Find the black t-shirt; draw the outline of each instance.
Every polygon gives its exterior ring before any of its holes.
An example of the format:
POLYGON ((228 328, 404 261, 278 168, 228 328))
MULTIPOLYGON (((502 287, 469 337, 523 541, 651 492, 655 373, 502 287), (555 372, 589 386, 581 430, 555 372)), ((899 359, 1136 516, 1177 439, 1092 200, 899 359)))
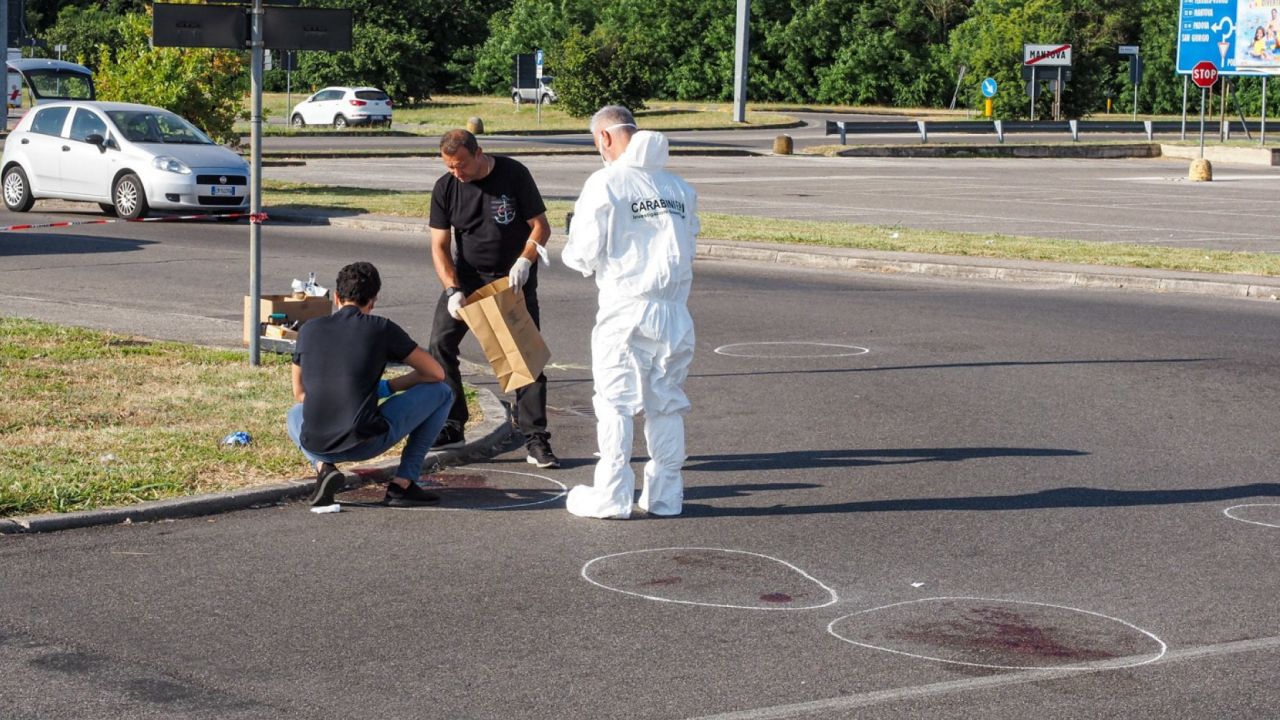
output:
POLYGON ((546 208, 537 186, 527 168, 515 160, 501 156, 491 156, 494 161, 493 169, 482 179, 471 182, 462 182, 449 173, 437 180, 432 193, 429 227, 437 229, 454 229, 456 263, 461 273, 471 269, 490 274, 507 273, 524 248, 530 234, 529 220, 544 213, 546 208))
POLYGON ((329 316, 310 320, 303 324, 298 335, 293 362, 301 367, 303 387, 305 391, 301 443, 309 451, 322 454, 344 452, 369 438, 384 434, 390 427, 379 411, 376 389, 388 362, 401 362, 418 346, 401 327, 386 318, 364 313, 349 304, 329 316))

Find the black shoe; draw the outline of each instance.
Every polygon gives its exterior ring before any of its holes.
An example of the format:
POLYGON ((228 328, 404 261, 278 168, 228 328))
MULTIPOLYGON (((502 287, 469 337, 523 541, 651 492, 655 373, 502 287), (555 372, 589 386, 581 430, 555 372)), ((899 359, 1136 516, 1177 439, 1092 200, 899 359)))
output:
POLYGON ((383 504, 393 507, 412 507, 437 504, 441 501, 438 495, 424 490, 415 483, 411 483, 407 488, 402 488, 392 481, 388 485, 383 504))
POLYGON ((464 444, 465 440, 463 428, 453 424, 446 424, 441 430, 432 446, 434 448, 441 448, 464 444))
POLYGON ((551 449, 547 440, 543 438, 535 438, 526 445, 527 455, 527 462, 534 465, 542 469, 552 469, 561 467, 560 461, 551 449))
POLYGON ((332 463, 321 463, 316 476, 316 485, 308 500, 311 506, 325 506, 333 504, 335 495, 342 487, 345 481, 345 477, 332 463))

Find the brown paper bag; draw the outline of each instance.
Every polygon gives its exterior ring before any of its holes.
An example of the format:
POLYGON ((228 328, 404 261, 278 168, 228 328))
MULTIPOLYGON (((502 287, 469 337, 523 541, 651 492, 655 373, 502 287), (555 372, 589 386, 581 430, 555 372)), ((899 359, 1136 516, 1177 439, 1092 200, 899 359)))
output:
POLYGON ((510 392, 533 383, 540 374, 550 358, 550 352, 528 312, 523 294, 511 292, 508 278, 502 278, 481 288, 469 296, 461 311, 464 320, 479 342, 498 379, 502 392, 510 392))

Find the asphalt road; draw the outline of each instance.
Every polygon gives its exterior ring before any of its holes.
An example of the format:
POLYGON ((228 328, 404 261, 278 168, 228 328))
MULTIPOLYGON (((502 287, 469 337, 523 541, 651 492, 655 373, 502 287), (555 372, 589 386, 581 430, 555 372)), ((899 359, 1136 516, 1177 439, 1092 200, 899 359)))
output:
MULTIPOLYGON (((540 279, 549 346, 553 440, 567 467, 533 476, 519 454, 450 471, 460 490, 443 510, 365 509, 316 516, 297 504, 163 523, 0 539, 0 691, 7 718, 601 718, 984 717, 1271 718, 1280 697, 1272 678, 1280 649, 1275 607, 1280 509, 1273 413, 1280 399, 1279 325, 1271 303, 875 277, 700 260, 692 305, 700 340, 691 378, 686 513, 677 519, 588 522, 565 514, 558 486, 589 482, 594 438, 586 354, 594 287, 556 265, 540 279), (479 509, 484 494, 523 506, 479 509)), ((0 235, 5 311, 92 322, 161 335, 199 327, 199 339, 235 343, 244 277, 244 227, 115 225, 76 235, 0 235)), ((384 270, 384 312, 424 339, 435 292, 422 237, 272 227, 263 268, 269 286, 315 269, 323 279, 352 258, 370 259, 384 270)))
MULTIPOLYGON (((1280 216, 1280 175, 1274 168, 1242 165, 1219 166, 1211 183, 1188 183, 1185 160, 975 159, 675 156, 668 165, 695 184, 703 211, 780 219, 833 221, 878 226, 875 232, 888 236, 904 227, 1105 242, 1127 242, 1167 246, 1271 252, 1280 251, 1280 238, 1274 219, 1280 216)), ((437 159, 386 158, 382 159, 310 159, 304 166, 264 167, 266 179, 428 192, 444 168, 437 159)), ((545 197, 574 200, 588 175, 601 166, 597 156, 520 156, 532 171, 545 197)), ((564 218, 552 218, 561 227, 564 218)))

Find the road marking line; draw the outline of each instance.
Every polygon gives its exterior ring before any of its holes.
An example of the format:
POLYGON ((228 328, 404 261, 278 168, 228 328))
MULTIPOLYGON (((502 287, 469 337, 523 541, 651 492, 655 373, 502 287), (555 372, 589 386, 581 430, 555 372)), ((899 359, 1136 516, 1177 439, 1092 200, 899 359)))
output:
MULTIPOLYGON (((1115 659, 1076 666, 1071 670, 1045 670, 1023 671, 981 678, 974 678, 856 694, 821 700, 696 717, 688 720, 769 720, 791 718, 817 713, 827 713, 891 702, 962 692, 1079 677, 1083 673, 1113 671, 1115 659)), ((1280 637, 1268 637, 1169 651, 1159 663, 1147 667, 1158 667, 1167 663, 1259 651, 1280 649, 1280 637)))

